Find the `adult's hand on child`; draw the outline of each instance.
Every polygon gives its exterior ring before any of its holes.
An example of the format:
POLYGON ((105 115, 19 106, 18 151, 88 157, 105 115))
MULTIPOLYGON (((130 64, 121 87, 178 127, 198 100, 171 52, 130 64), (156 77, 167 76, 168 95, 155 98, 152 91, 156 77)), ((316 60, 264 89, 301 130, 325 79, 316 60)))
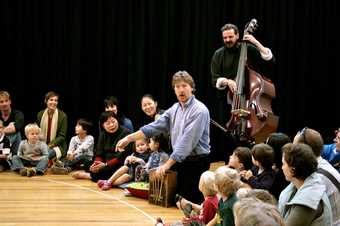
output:
POLYGON ((128 138, 126 137, 128 136, 125 137, 117 142, 116 146, 115 151, 121 152, 125 151, 124 149, 130 142, 128 138))

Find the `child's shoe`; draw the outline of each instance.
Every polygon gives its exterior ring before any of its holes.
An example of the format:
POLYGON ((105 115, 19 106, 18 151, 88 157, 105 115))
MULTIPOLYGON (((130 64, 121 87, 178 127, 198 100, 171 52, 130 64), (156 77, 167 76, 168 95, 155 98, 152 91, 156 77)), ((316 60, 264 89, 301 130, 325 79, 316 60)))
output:
POLYGON ((100 188, 103 186, 106 180, 98 180, 97 182, 97 186, 100 188))
POLYGON ((27 176, 30 177, 35 176, 36 175, 36 171, 35 168, 29 168, 27 171, 27 176))
POLYGON ((129 190, 125 189, 124 190, 123 192, 124 196, 132 196, 131 192, 129 190))
POLYGON ((19 174, 22 176, 27 176, 27 168, 22 168, 21 170, 20 168, 19 174))
POLYGON ((62 161, 58 160, 56 160, 54 164, 55 166, 60 167, 64 167, 64 163, 62 161))
POLYGON ((53 165, 51 168, 51 172, 56 175, 67 175, 70 171, 68 168, 56 166, 57 165, 53 165))
POLYGON ((109 190, 112 186, 112 184, 107 180, 105 180, 103 184, 100 188, 102 189, 100 190, 109 190))

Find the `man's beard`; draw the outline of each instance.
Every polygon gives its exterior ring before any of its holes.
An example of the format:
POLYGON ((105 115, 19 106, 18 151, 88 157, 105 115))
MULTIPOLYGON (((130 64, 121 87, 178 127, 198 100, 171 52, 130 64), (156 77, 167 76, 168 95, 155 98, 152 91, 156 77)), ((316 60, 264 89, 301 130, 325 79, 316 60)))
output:
POLYGON ((225 45, 227 48, 232 48, 235 44, 236 43, 230 42, 226 42, 225 45))

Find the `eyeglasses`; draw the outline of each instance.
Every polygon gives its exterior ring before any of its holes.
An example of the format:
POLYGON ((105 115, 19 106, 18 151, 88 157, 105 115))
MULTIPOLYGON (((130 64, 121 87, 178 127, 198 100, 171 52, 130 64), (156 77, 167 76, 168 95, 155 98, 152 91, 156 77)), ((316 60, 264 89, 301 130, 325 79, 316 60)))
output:
POLYGON ((303 129, 298 132, 301 137, 302 135, 303 141, 303 143, 307 144, 306 135, 306 131, 308 128, 309 127, 304 127, 303 129))

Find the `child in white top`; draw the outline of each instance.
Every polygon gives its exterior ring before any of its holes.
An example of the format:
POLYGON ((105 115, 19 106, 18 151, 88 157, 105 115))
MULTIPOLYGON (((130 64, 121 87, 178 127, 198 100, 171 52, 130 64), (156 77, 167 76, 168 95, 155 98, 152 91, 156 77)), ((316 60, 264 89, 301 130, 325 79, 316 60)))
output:
POLYGON ((85 165, 89 165, 92 160, 93 156, 94 143, 94 139, 92 135, 89 135, 89 132, 93 124, 85 119, 78 119, 75 128, 75 132, 76 136, 73 136, 70 141, 69 148, 67 152, 67 156, 64 164, 52 166, 52 172, 55 174, 67 174, 70 172, 78 165, 84 164, 85 165))

